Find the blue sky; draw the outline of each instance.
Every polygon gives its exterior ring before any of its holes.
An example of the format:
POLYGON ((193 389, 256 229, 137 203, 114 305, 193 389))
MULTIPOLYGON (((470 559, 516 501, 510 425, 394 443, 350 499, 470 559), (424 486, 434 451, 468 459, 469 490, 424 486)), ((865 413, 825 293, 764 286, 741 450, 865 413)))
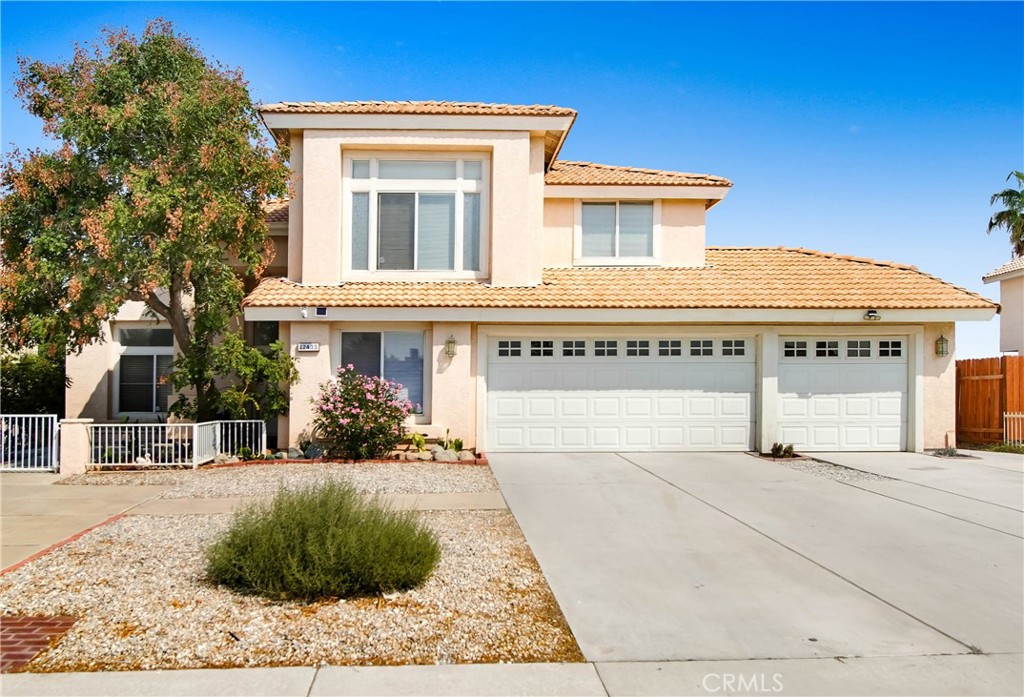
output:
MULTIPOLYGON (((208 56, 243 69, 257 100, 440 99, 555 104, 577 108, 580 116, 561 154, 562 158, 719 174, 734 181, 729 197, 708 214, 709 244, 798 246, 910 263, 951 282, 996 298, 997 286, 982 286, 980 276, 1010 259, 1006 234, 985 235, 989 195, 1002 188, 1009 170, 1024 168, 1024 3, 568 3, 564 4, 388 3, 26 3, 0 2, 0 50, 2 54, 2 138, 5 150, 42 144, 39 123, 22 112, 11 87, 18 54, 51 61, 68 58, 73 41, 95 39, 103 26, 124 26, 138 32, 149 18, 163 16, 195 40, 208 56)), ((997 355, 998 323, 960 323, 959 356, 997 355)))

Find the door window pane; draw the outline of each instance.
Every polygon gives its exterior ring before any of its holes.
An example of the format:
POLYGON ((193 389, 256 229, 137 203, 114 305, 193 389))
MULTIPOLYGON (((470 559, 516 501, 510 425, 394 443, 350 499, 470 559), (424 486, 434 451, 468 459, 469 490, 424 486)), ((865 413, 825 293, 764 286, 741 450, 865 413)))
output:
POLYGON ((378 268, 388 270, 412 270, 413 266, 414 224, 416 197, 413 193, 383 193, 379 195, 378 226, 378 268))
POLYGON ((119 367, 119 410, 123 412, 152 412, 154 408, 154 355, 127 355, 120 358, 119 367))
POLYGON ((170 397, 172 392, 172 387, 170 383, 166 378, 170 375, 173 361, 173 357, 165 355, 155 356, 156 368, 156 383, 155 387, 156 399, 156 410, 160 412, 167 412, 170 397))
POLYGON ((614 203, 590 203, 582 205, 582 256, 587 257, 615 257, 615 213, 616 207, 614 203))
POLYGON ((380 376, 381 340, 381 334, 377 332, 342 332, 342 366, 352 364, 357 373, 368 376, 380 376))
POLYGON ((619 244, 618 257, 653 257, 653 203, 620 203, 619 208, 619 244))
POLYGON ((357 270, 367 270, 369 261, 369 193, 354 193, 352 204, 352 226, 353 230, 352 269, 357 270))
POLYGON ((455 160, 445 161, 389 160, 381 159, 378 164, 378 176, 382 179, 408 179, 431 180, 454 180, 456 176, 456 164, 455 160))
POLYGON ((419 199, 418 230, 418 257, 417 268, 423 270, 454 270, 455 222, 455 194, 420 194, 419 199))
POLYGON ((464 199, 463 245, 463 269, 476 271, 480 269, 480 232, 481 224, 480 217, 481 213, 480 194, 465 194, 464 199))
POLYGON ((411 402, 418 412, 422 412, 423 398, 423 352, 424 334, 420 332, 384 332, 384 378, 402 384, 401 397, 411 402))

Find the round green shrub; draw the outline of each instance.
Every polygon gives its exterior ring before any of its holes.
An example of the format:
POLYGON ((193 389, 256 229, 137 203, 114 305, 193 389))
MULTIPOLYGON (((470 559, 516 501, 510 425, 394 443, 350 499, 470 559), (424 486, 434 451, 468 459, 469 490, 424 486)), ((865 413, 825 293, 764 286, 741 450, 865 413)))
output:
POLYGON ((434 534, 409 511, 400 512, 387 508, 378 498, 366 498, 347 482, 330 482, 298 490, 281 490, 270 503, 255 504, 239 511, 225 534, 206 550, 208 578, 242 593, 262 595, 268 598, 310 600, 321 598, 369 596, 414 588, 430 577, 440 558, 440 546, 434 534))

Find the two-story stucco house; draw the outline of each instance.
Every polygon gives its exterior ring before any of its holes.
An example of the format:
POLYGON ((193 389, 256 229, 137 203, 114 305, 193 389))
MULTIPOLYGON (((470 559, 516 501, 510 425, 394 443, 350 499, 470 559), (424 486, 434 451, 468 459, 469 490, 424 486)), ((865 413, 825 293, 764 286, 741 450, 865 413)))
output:
POLYGON ((954 321, 991 319, 997 304, 905 265, 783 247, 742 248, 707 246, 706 216, 729 193, 731 182, 722 177, 558 160, 558 153, 576 118, 576 111, 560 107, 438 102, 271 103, 260 110, 269 129, 291 145, 295 197, 268 208, 272 234, 279 240, 278 274, 264 279, 243 304, 253 338, 279 336, 295 357, 301 378, 291 389, 291 413, 279 423, 280 442, 295 442, 311 420, 311 398, 339 364, 398 380, 418 407, 411 426, 434 437, 448 431, 481 451, 766 450, 775 442, 793 443, 798 450, 917 450, 948 445, 954 435, 954 321))
POLYGON ((985 275, 982 280, 986 284, 999 283, 1001 308, 1000 317, 1000 352, 1024 355, 1024 256, 1019 256, 985 275))

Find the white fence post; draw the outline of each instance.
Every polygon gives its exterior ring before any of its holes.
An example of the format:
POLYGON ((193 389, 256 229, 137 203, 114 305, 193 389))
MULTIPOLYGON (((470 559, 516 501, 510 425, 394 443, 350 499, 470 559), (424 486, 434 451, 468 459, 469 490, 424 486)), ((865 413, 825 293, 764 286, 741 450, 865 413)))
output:
POLYGON ((1024 445, 1024 413, 1014 413, 1004 412, 1003 417, 1003 421, 1004 443, 1014 445, 1024 445))

